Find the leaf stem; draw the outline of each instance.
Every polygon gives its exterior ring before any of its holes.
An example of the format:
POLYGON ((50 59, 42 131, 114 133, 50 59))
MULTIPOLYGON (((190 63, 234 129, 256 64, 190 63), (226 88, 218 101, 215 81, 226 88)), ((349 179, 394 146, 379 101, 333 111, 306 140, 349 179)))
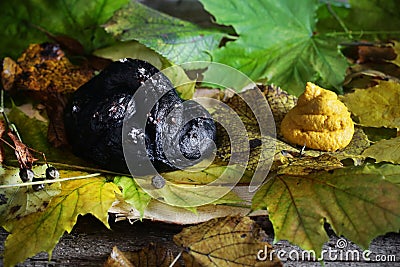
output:
POLYGON ((98 172, 104 174, 119 176, 131 176, 131 174, 127 173, 116 172, 98 168, 87 167, 83 166, 67 164, 56 162, 49 162, 49 164, 55 167, 60 168, 65 168, 73 170, 77 170, 89 172, 98 172))
POLYGON ((178 261, 181 256, 183 251, 180 251, 179 253, 171 263, 169 266, 169 267, 173 267, 177 261, 178 261))
POLYGON ((330 14, 335 18, 343 29, 346 34, 347 36, 348 34, 349 39, 353 39, 353 37, 350 30, 347 27, 343 21, 336 13, 332 8, 331 3, 329 2, 327 2, 326 5, 330 14))
MULTIPOLYGON (((127 173, 123 173, 106 170, 98 168, 87 167, 83 166, 69 164, 49 161, 47 163, 54 167, 58 169, 63 168, 70 170, 76 170, 88 172, 94 172, 108 175, 123 176, 131 176, 131 174, 127 173)), ((16 160, 7 160, 7 163, 13 166, 15 166, 14 162, 15 164, 19 162, 16 160)), ((39 160, 34 163, 41 164, 45 164, 46 162, 44 162, 40 160, 39 160)))
POLYGON ((93 173, 95 174, 90 174, 88 175, 71 177, 58 179, 50 180, 45 180, 32 182, 20 183, 16 184, 12 184, 0 185, 0 189, 16 187, 20 187, 32 185, 47 184, 58 182, 62 182, 72 180, 89 178, 93 177, 100 176, 100 173, 93 173))
MULTIPOLYGON (((351 31, 349 32, 353 35, 358 35, 360 36, 365 35, 369 35, 386 34, 400 34, 400 31, 351 31)), ((348 37, 348 33, 346 32, 332 32, 328 33, 324 33, 325 36, 332 37, 347 35, 348 37)))

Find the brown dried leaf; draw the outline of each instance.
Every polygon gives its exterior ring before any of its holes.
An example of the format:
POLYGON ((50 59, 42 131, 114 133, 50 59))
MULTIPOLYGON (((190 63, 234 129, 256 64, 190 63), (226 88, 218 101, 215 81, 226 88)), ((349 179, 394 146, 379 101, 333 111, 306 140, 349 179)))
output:
POLYGON ((120 251, 116 246, 114 246, 112 251, 106 262, 104 263, 103 267, 134 267, 134 266, 127 258, 124 253, 125 252, 120 251))
POLYGON ((44 44, 33 44, 28 47, 17 61, 17 65, 21 70, 20 74, 17 72, 8 77, 9 80, 3 78, 3 84, 13 80, 14 87, 18 89, 23 89, 40 92, 44 93, 44 97, 47 92, 70 92, 75 90, 84 83, 88 81, 93 75, 93 71, 89 69, 83 68, 72 64, 65 55, 58 44, 42 43, 44 44))
MULTIPOLYGON (((128 253, 127 256, 130 261, 136 266, 147 266, 168 267, 173 262, 175 258, 173 255, 171 250, 159 244, 150 243, 150 244, 141 250, 136 252, 128 253)), ((176 264, 173 266, 179 267, 181 264, 176 264)))
POLYGON ((21 168, 32 169, 33 164, 37 159, 33 157, 33 156, 30 152, 28 147, 18 139, 18 138, 14 133, 10 132, 8 132, 8 136, 10 137, 14 144, 15 150, 15 154, 19 163, 21 168))
POLYGON ((47 97, 47 101, 45 103, 46 111, 48 115, 49 121, 47 136, 49 143, 56 147, 61 147, 67 145, 68 143, 65 130, 64 121, 64 110, 67 104, 67 99, 66 95, 59 93, 49 93, 47 97))
MULTIPOLYGON (((3 62, 2 82, 6 89, 27 90, 36 98, 44 104, 49 118, 48 139, 53 146, 59 147, 67 144, 63 122, 63 111, 67 101, 65 94, 72 92, 92 78, 94 71, 90 68, 82 66, 73 65, 58 44, 43 43, 30 45, 16 62, 6 58, 3 62)), ((70 49, 76 49, 78 53, 80 49, 78 42, 71 38, 52 36, 57 40, 61 40, 63 45, 70 49)))
MULTIPOLYGON (((5 123, 4 121, 0 120, 0 138, 3 138, 3 136, 5 132, 6 128, 5 123)), ((4 150, 2 145, 0 142, 0 165, 4 160, 4 150)))
POLYGON ((85 52, 85 50, 83 46, 77 39, 64 35, 59 35, 57 36, 51 35, 51 38, 59 44, 60 44, 62 48, 68 52, 72 53, 74 55, 78 55, 83 56, 85 52))
POLYGON ((272 250, 272 246, 264 241, 266 236, 259 226, 248 217, 234 216, 213 219, 201 224, 183 229, 182 232, 174 236, 174 242, 182 247, 186 250, 183 255, 185 262, 188 266, 280 266, 283 264, 274 256, 267 253, 272 250), (266 261, 257 261, 257 253, 267 248, 266 261), (270 257, 273 257, 273 261, 269 261, 270 257))
POLYGON ((392 43, 374 43, 366 41, 361 41, 361 42, 349 44, 343 51, 346 57, 350 58, 356 62, 356 63, 361 64, 369 62, 382 62, 386 60, 394 60, 397 56, 394 48, 392 43))
POLYGON ((358 46, 358 56, 357 63, 360 64, 367 62, 374 62, 378 61, 378 62, 386 60, 394 60, 397 56, 392 46, 388 45, 372 45, 374 46, 366 45, 361 45, 363 46, 358 46))
POLYGON ((4 121, 2 120, 0 120, 0 138, 2 138, 6 130, 6 126, 4 121))
POLYGON ((379 80, 388 80, 399 81, 400 77, 400 67, 393 63, 384 61, 386 62, 377 63, 375 62, 362 64, 360 65, 355 65, 348 69, 346 79, 345 77, 344 86, 351 91, 354 88, 365 88, 372 87, 378 84, 379 80))
POLYGON ((21 69, 15 61, 8 57, 3 58, 3 66, 1 75, 2 83, 4 89, 7 90, 11 89, 14 85, 15 77, 21 74, 22 70, 21 69))
MULTIPOLYGON (((116 247, 114 247, 111 254, 104 265, 104 267, 112 267, 116 266, 127 267, 135 266, 140 267, 169 267, 175 258, 172 253, 172 251, 159 244, 151 243, 139 251, 131 252, 122 252, 116 247)), ((179 262, 172 265, 175 267, 181 266, 179 262)))

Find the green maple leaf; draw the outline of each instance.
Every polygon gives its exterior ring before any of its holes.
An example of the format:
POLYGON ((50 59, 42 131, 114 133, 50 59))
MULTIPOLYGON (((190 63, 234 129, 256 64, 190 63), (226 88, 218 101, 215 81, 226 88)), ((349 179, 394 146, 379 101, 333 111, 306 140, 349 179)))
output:
POLYGON ((319 256, 323 244, 329 240, 323 225, 325 221, 331 225, 338 236, 343 235, 365 248, 369 246, 371 240, 377 236, 391 231, 396 232, 400 229, 400 186, 388 181, 398 182, 400 170, 387 167, 383 169, 375 166, 358 167, 346 168, 334 170, 332 173, 326 172, 302 176, 281 175, 271 179, 256 193, 253 199, 253 209, 268 209, 270 218, 274 226, 275 240, 287 240, 307 250, 314 250, 319 256), (387 181, 385 174, 391 176, 387 181))
POLYGON ((350 0, 350 5, 353 7, 346 18, 346 21, 351 21, 354 29, 365 30, 375 30, 380 31, 384 30, 391 31, 397 31, 397 35, 399 34, 400 20, 399 12, 397 12, 400 8, 400 2, 396 0, 388 0, 384 1, 376 0, 350 0), (368 16, 364 15, 368 13, 368 16))
MULTIPOLYGON (((153 198, 159 200, 172 206, 183 207, 188 209, 194 211, 194 207, 202 206, 208 204, 229 204, 242 202, 243 200, 230 190, 234 187, 233 180, 242 178, 243 170, 241 166, 236 165, 222 166, 216 164, 212 164, 203 170, 199 170, 193 167, 188 170, 179 170, 167 173, 163 173, 157 176, 162 180, 157 182, 163 186, 158 187, 154 186, 154 176, 146 176, 135 178, 135 182, 147 192, 153 198)), ((128 194, 136 194, 136 188, 131 188, 125 191, 128 194)), ((139 205, 137 202, 134 206, 139 205)))
POLYGON ((46 35, 37 28, 41 28, 53 34, 60 35, 67 35, 76 39, 81 42, 86 51, 91 51, 96 48, 112 43, 113 41, 100 26, 108 20, 114 12, 129 2, 126 0, 94 0, 89 2, 76 0, 45 0, 41 1, 29 0, 18 0, 14 1, 1 1, 0 6, 0 19, 2 22, 2 41, 0 45, 1 57, 5 56, 18 57, 20 53, 32 43, 41 43, 47 40, 46 35))
POLYGON ((270 0, 257 0, 251 1, 229 0, 218 1, 208 0, 201 0, 206 10, 215 16, 217 23, 232 26, 239 36, 237 40, 229 42, 223 47, 213 52, 213 60, 229 65, 243 72, 254 80, 267 79, 269 83, 277 84, 290 93, 298 95, 304 91, 304 86, 307 81, 317 82, 325 86, 341 91, 340 86, 343 80, 347 66, 346 60, 338 49, 339 39, 316 33, 316 12, 319 5, 317 0, 307 0, 303 1, 291 0, 278 1, 270 0))
POLYGON ((209 52, 218 47, 220 41, 226 34, 220 31, 211 29, 203 29, 191 23, 177 19, 147 7, 135 1, 131 1, 128 6, 116 12, 112 18, 105 26, 106 31, 121 41, 125 41, 136 40, 150 48, 153 49, 172 62, 178 64, 191 61, 202 60, 210 60, 209 52))
POLYGON ((106 58, 116 61, 122 58, 132 58, 144 60, 148 62, 154 66, 158 69, 162 70, 163 74, 167 76, 175 87, 179 95, 183 99, 191 99, 193 96, 195 88, 195 81, 190 80, 184 70, 178 65, 171 65, 171 63, 155 51, 136 41, 127 41, 125 42, 119 42, 108 47, 104 48, 94 51, 95 55, 106 58))
MULTIPOLYGON (((49 253, 51 259, 51 253, 58 241, 66 230, 69 234, 77 220, 78 215, 82 215, 91 213, 108 227, 108 210, 115 199, 115 193, 119 193, 119 189, 115 184, 106 182, 106 179, 97 177, 68 181, 62 183, 61 193, 52 198, 46 209, 40 212, 33 213, 22 218, 9 221, 3 227, 10 233, 7 238, 5 243, 4 266, 12 266, 39 252, 45 251, 49 253)), ((83 173, 73 172, 73 176, 81 175, 83 173)))
POLYGON ((120 176, 114 178, 114 183, 121 187, 122 187, 123 199, 129 204, 139 211, 141 217, 143 217, 144 211, 148 205, 152 197, 145 192, 144 193, 143 189, 138 186, 132 177, 120 176))
POLYGON ((379 166, 379 168, 375 168, 375 166, 371 164, 367 164, 364 168, 370 172, 374 173, 378 173, 382 175, 385 179, 391 182, 400 186, 400 177, 399 172, 400 174, 400 165, 386 164, 379 166))

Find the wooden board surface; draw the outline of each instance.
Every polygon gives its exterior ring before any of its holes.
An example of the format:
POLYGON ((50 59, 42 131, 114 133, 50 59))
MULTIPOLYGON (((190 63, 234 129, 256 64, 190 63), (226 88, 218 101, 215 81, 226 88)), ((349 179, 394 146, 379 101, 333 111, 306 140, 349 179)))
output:
MULTIPOLYGON (((65 234, 56 247, 54 251, 52 259, 48 261, 48 257, 46 253, 41 253, 23 263, 19 266, 102 266, 111 251, 113 246, 117 246, 123 251, 131 251, 138 250, 151 242, 158 243, 165 245, 173 250, 176 256, 180 250, 172 241, 173 235, 180 232, 183 226, 179 225, 148 221, 142 222, 138 221, 133 224, 131 224, 126 221, 115 223, 111 223, 112 231, 106 228, 92 216, 79 217, 78 223, 71 234, 65 234)), ((376 238, 372 243, 369 249, 372 253, 370 256, 371 259, 377 255, 394 255, 396 262, 365 262, 333 261, 326 259, 325 266, 366 266, 370 267, 375 266, 400 266, 400 234, 389 234, 376 238)), ((257 217, 257 220, 269 236, 268 241, 273 242, 273 233, 270 222, 263 217, 257 217)), ((292 261, 290 259, 284 262, 284 266, 322 266, 317 262, 303 261, 292 261)), ((302 252, 296 247, 291 245, 287 242, 279 242, 274 246, 275 250, 295 251, 302 252)), ((0 230, 0 255, 2 255, 4 250, 4 244, 7 234, 4 230, 0 230)), ((334 248, 338 238, 331 234, 330 240, 323 249, 334 248)), ((349 242, 348 250, 358 249, 355 245, 349 242)), ((2 266, 2 258, 0 258, 0 266, 2 266)), ((20 248, 23 249, 23 243, 20 248)))

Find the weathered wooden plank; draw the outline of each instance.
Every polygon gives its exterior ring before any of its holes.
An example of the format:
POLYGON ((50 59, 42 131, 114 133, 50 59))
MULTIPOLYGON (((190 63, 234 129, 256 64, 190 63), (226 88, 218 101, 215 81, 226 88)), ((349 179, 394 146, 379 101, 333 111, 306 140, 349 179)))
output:
MULTIPOLYGON (((77 226, 73 230, 71 234, 66 234, 55 248, 51 261, 47 261, 47 253, 41 253, 23 263, 19 266, 101 266, 108 256, 111 251, 113 246, 117 246, 123 251, 130 251, 137 250, 145 246, 151 242, 160 243, 172 249, 176 256, 180 250, 172 241, 173 235, 181 231, 183 226, 179 225, 148 221, 142 222, 138 221, 133 224, 131 224, 126 221, 115 223, 111 223, 112 231, 108 230, 99 222, 91 216, 79 217, 77 226)), ((373 241, 369 249, 372 252, 369 258, 373 259, 377 255, 394 255, 396 262, 358 262, 331 260, 326 256, 325 261, 326 266, 361 266, 367 267, 378 266, 400 266, 400 234, 389 234, 377 238, 373 241)), ((277 252, 283 250, 289 253, 296 250, 301 255, 301 250, 285 241, 282 241, 275 244, 274 248, 277 252)), ((320 266, 319 262, 313 262, 306 259, 297 261, 288 259, 285 263, 285 266, 320 266)), ((269 222, 264 219, 259 218, 263 227, 269 236, 268 241, 273 243, 273 231, 269 222)), ((336 249, 337 237, 331 236, 330 240, 324 247, 325 250, 332 249, 336 249)), ((6 231, 0 230, 0 255, 2 255, 4 250, 4 241, 7 235, 6 231)), ((347 250, 354 250, 358 248, 350 242, 347 250)), ((23 249, 23 243, 20 248, 23 249)))

